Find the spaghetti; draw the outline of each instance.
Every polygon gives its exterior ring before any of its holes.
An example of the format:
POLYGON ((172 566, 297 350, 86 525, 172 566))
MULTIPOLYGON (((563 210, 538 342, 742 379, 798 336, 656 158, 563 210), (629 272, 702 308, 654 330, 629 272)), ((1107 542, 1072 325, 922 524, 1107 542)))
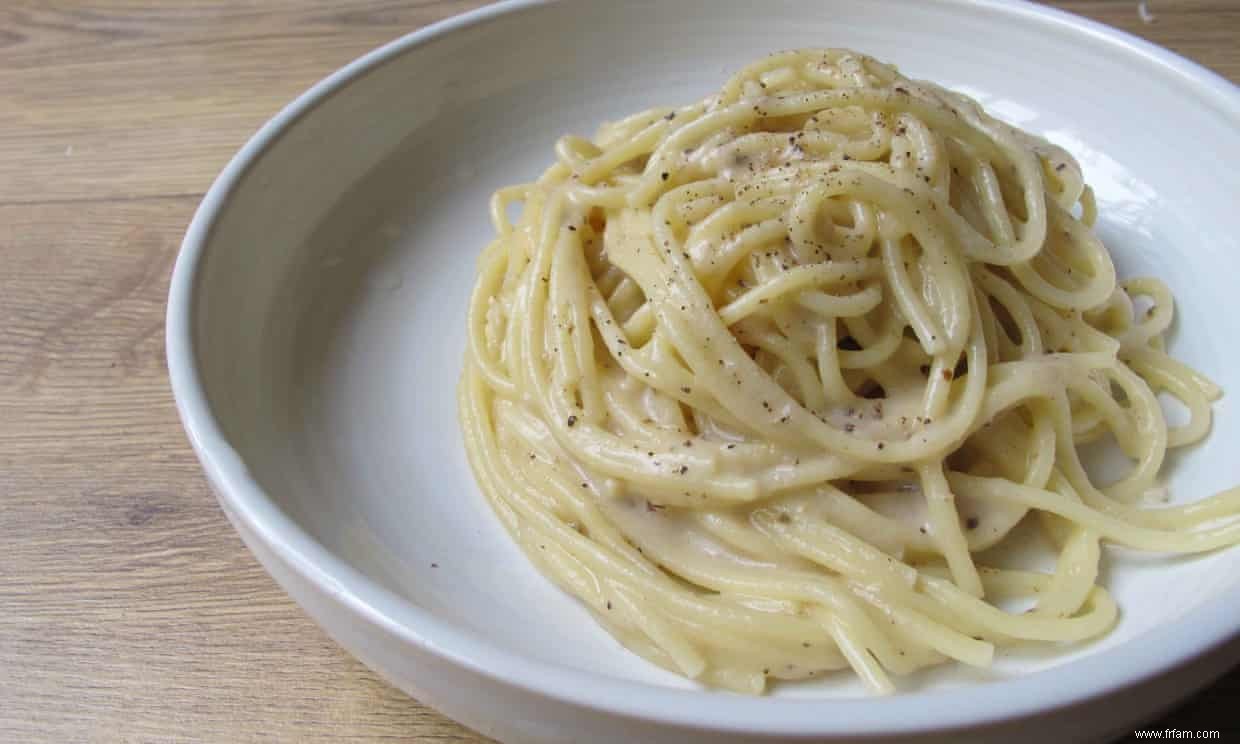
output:
POLYGON ((565 136, 556 145, 557 161, 536 182, 500 189, 490 206, 497 237, 484 251, 470 305, 460 412, 470 462, 497 515, 538 568, 591 609, 603 625, 637 654, 707 684, 759 694, 771 679, 802 679, 847 666, 878 693, 893 690, 891 676, 951 660, 985 666, 1000 644, 1081 641, 1107 632, 1117 619, 1117 605, 1097 582, 1102 541, 1176 554, 1204 551, 1240 542, 1240 490, 1186 505, 1148 508, 1166 451, 1204 438, 1219 388, 1165 353, 1173 298, 1157 279, 1117 280, 1110 256, 1091 230, 1096 206, 1076 161, 1066 151, 988 116, 976 102, 852 51, 805 50, 775 54, 750 65, 702 103, 645 111, 602 127, 594 139, 565 136), (989 567, 977 557, 1026 521, 1035 523, 1057 549, 1053 571, 989 567), (1122 478, 1100 486, 1082 464, 1077 448, 1110 437, 1132 464, 1122 478), (1187 424, 1169 427, 1156 396, 1161 392, 1178 398, 1191 414, 1187 424), (1032 608, 1018 613, 1008 603, 1023 597, 1032 608))

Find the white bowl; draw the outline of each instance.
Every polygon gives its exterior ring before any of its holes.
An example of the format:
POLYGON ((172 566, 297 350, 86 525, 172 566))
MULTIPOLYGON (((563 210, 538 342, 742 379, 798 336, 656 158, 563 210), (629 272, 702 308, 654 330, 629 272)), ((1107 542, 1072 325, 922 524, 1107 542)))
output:
MULTIPOLYGON (((494 188, 533 177, 551 160, 555 137, 653 104, 687 102, 709 93, 742 64, 772 50, 804 46, 851 46, 978 97, 995 113, 1064 144, 1080 158, 1101 199, 1101 231, 1123 273, 1155 272, 1168 281, 1180 302, 1176 353, 1240 394, 1240 313, 1235 312, 1234 278, 1240 275, 1240 96, 1234 86, 1181 58, 1118 32, 1049 9, 1022 4, 817 0, 611 3, 599 0, 569 4, 505 3, 431 26, 367 55, 318 84, 268 123, 229 164, 204 200, 188 232, 174 274, 168 313, 168 355, 172 382, 185 427, 227 514, 262 564, 336 640, 403 690, 479 731, 507 742, 734 742, 875 737, 879 740, 1094 740, 1129 729, 1210 680, 1240 658, 1234 637, 1240 625, 1240 550, 1175 561, 1109 552, 1104 575, 1125 612, 1117 630, 1100 642, 1050 653, 1005 652, 987 673, 950 667, 917 676, 894 698, 868 699, 846 674, 755 699, 702 690, 629 654, 532 568, 501 528, 475 486, 462 452, 453 396, 462 358, 465 308, 477 255, 489 236, 486 201, 494 188)), ((1239 482, 1240 415, 1225 398, 1208 442, 1174 461, 1172 486, 1194 498, 1239 482)))

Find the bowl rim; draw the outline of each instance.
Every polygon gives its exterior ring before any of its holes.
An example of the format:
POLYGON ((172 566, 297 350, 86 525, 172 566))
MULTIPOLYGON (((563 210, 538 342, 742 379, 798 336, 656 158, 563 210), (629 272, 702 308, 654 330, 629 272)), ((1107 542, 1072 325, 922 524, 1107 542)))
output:
MULTIPOLYGON (((422 44, 456 31, 564 0, 506 0, 427 25, 365 54, 313 85, 264 124, 228 163, 207 191, 187 230, 172 272, 166 318, 166 352, 172 391, 184 429, 227 515, 273 551, 291 570, 355 614, 423 652, 508 686, 581 708, 654 723, 722 733, 794 736, 837 736, 911 733, 971 727, 1027 717, 1104 696, 1167 672, 1240 635, 1240 588, 1233 588, 1189 611, 1179 622, 1147 631, 1139 643, 1127 642, 1080 659, 1023 676, 959 688, 883 698, 753 698, 710 691, 675 689, 607 676, 523 656, 433 615, 378 584, 326 549, 283 512, 252 477, 213 414, 201 380, 193 331, 199 273, 218 220, 251 167, 294 125, 351 82, 422 44)), ((1109 48, 1112 54, 1131 56, 1185 86, 1201 105, 1211 107, 1240 126, 1240 89, 1214 72, 1154 44, 1114 28, 1057 9, 1018 0, 932 0, 949 11, 993 14, 1013 23, 1040 24, 1043 29, 1109 48)))

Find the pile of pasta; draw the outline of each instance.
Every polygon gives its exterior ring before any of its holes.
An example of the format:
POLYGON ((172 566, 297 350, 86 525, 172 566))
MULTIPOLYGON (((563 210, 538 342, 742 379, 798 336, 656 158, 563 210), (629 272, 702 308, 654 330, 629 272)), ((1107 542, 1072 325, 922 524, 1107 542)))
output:
POLYGON ((1117 605, 1097 580, 1102 543, 1177 554, 1211 550, 1240 541, 1237 489, 1185 505, 1150 507, 1164 491, 1158 475, 1168 450, 1205 437, 1218 387, 1165 352, 1173 297, 1156 278, 1118 280, 1110 257, 1092 230, 1097 210, 1078 163, 1061 148, 990 117, 975 101, 847 50, 801 50, 768 56, 743 70, 705 101, 677 108, 655 108, 603 126, 592 140, 568 135, 556 145, 556 161, 537 181, 500 190, 490 206, 497 236, 482 254, 468 318, 469 344, 459 391, 461 421, 472 467, 497 516, 539 569, 578 599, 625 645, 653 662, 710 685, 760 694, 772 679, 802 679, 849 667, 876 693, 893 690, 892 677, 949 660, 987 666, 999 645, 1093 639, 1116 624, 1117 605), (999 568, 984 561, 1020 524, 1031 524, 1056 551, 1046 567, 999 568), (1108 438, 1128 457, 1129 469, 1105 485, 1090 477, 1077 450, 1108 438), (1169 427, 1156 396, 1171 394, 1188 410, 1187 424, 1169 427))

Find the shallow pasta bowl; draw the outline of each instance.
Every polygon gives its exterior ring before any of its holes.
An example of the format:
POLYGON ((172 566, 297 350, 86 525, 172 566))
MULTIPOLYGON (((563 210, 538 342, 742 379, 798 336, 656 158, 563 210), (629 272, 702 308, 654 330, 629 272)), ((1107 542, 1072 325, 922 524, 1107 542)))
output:
MULTIPOLYGON (((1021 4, 820 0, 608 3, 600 0, 574 3, 505 3, 437 24, 375 51, 321 82, 275 117, 235 157, 209 192, 191 225, 174 273, 168 313, 168 357, 174 392, 188 434, 228 517, 272 576, 341 644, 403 690, 478 730, 506 742, 662 742, 842 740, 1102 740, 1158 713, 1240 660, 1240 550, 1178 560, 1109 552, 1103 576, 1124 611, 1118 628, 1099 642, 1047 652, 1007 651, 986 671, 944 667, 906 680, 900 695, 875 700, 843 674, 753 699, 700 689, 631 655, 531 567, 500 526, 473 481, 460 444, 454 394, 464 347, 464 315, 477 255, 490 235, 486 201, 495 188, 537 176, 561 133, 591 134, 598 122, 646 107, 695 100, 717 87, 731 72, 765 52, 803 46, 850 46, 974 96, 1000 117, 1062 143, 1080 159, 1100 201, 1099 230, 1123 274, 1156 273, 1179 299, 1173 351, 1233 392, 1240 391, 1240 314, 1226 312, 1240 263, 1240 174, 1225 165, 1240 159, 1240 92, 1208 71, 1131 37, 1048 9, 1021 4)), ((1170 486, 1185 499, 1202 496, 1240 481, 1233 454, 1240 439, 1240 416, 1225 398, 1208 442, 1172 459, 1170 486)))

